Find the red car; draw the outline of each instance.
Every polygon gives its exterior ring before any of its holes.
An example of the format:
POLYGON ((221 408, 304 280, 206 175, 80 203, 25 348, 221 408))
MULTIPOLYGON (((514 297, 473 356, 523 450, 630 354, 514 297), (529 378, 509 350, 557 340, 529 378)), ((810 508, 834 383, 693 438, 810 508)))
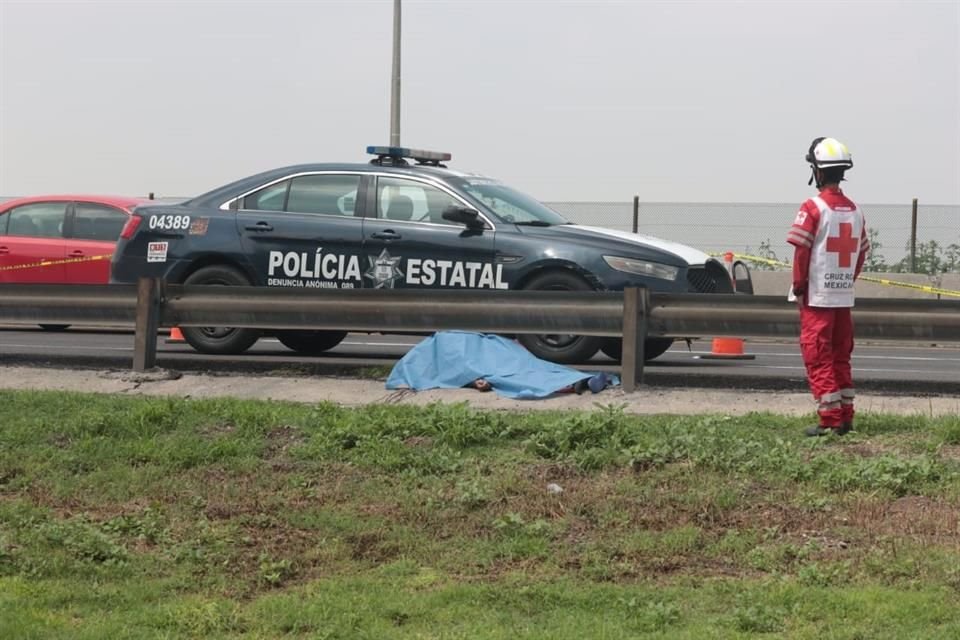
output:
POLYGON ((111 257, 116 243, 134 207, 150 201, 146 199, 117 196, 56 195, 20 198, 0 203, 0 283, 37 283, 108 284, 110 275, 111 257))

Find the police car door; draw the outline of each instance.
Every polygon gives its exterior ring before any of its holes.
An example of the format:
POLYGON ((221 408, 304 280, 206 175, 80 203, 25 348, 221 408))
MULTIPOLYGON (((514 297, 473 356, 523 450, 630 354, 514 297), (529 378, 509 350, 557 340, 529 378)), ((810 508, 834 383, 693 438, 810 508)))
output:
POLYGON ((488 222, 481 228, 469 228, 464 224, 443 219, 442 212, 451 205, 474 208, 450 191, 428 181, 411 178, 381 176, 377 176, 375 198, 376 204, 364 220, 364 287, 372 288, 506 288, 500 268, 494 262, 495 228, 488 222))
POLYGON ((250 258, 262 285, 307 288, 359 288, 361 284, 361 270, 362 218, 355 215, 362 175, 345 173, 309 173, 295 175, 272 182, 243 197, 238 205, 237 222, 246 253, 250 258))

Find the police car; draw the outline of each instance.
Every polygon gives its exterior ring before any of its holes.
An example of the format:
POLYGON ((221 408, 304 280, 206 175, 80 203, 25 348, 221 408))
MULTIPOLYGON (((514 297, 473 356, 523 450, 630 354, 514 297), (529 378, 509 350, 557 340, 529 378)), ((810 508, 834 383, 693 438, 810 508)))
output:
MULTIPOLYGON (((627 286, 645 286, 657 292, 733 293, 730 276, 720 262, 690 247, 650 237, 572 223, 540 202, 492 178, 448 169, 450 154, 393 147, 367 147, 371 162, 355 164, 311 164, 285 167, 250 176, 178 204, 139 206, 123 230, 113 258, 111 282, 132 283, 141 277, 161 277, 172 283, 343 289, 347 288, 428 289, 472 288, 500 290, 621 290, 627 286)), ((569 335, 531 335, 518 338, 537 357, 563 363, 585 362, 600 350, 619 358, 619 340, 569 335)), ((246 350, 264 334, 262 330, 212 327, 183 329, 184 338, 199 352, 235 355, 246 350)), ((337 345, 351 328, 340 331, 266 331, 297 352, 316 355, 337 345)), ((659 337, 645 344, 648 359, 666 352, 673 339, 659 337)))

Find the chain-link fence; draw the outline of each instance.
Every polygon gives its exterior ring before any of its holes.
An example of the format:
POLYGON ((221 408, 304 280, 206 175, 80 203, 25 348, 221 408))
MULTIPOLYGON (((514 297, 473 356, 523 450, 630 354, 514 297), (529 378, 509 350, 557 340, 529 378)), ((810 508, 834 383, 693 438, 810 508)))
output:
MULTIPOLYGON (((649 203, 639 202, 637 228, 640 233, 684 243, 708 253, 737 252, 790 262, 794 251, 785 239, 800 203, 649 203)), ((925 273, 960 272, 960 205, 925 205, 920 201, 917 214, 915 271, 925 273)), ((866 268, 872 271, 910 271, 910 250, 912 219, 912 202, 901 205, 861 205, 874 249, 866 268)), ((627 231, 633 231, 633 202, 550 202, 550 206, 573 222, 627 231)))
MULTIPOLYGON (((793 250, 785 241, 786 234, 795 217, 800 203, 649 203, 639 202, 637 219, 638 232, 690 245, 708 253, 720 254, 728 251, 759 256, 787 262, 792 260, 793 250)), ((960 273, 960 205, 940 205, 918 204, 914 260, 911 268, 912 202, 900 205, 882 204, 862 204, 873 249, 865 269, 880 272, 960 273)), ((546 203, 573 222, 625 231, 633 231, 634 202, 550 202, 546 203)), ((184 198, 157 198, 158 202, 173 203, 184 198)), ((0 197, 0 203, 10 198, 0 197)), ((761 269, 764 265, 752 265, 761 269)))

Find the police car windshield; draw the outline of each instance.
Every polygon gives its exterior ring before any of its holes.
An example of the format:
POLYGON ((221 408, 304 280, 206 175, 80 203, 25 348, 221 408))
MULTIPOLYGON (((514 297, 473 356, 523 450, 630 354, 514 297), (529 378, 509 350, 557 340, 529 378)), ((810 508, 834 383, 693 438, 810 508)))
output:
POLYGON ((501 183, 490 179, 469 178, 456 180, 458 186, 472 197, 494 213, 504 222, 540 226, 569 224, 569 222, 559 214, 533 198, 501 183))

